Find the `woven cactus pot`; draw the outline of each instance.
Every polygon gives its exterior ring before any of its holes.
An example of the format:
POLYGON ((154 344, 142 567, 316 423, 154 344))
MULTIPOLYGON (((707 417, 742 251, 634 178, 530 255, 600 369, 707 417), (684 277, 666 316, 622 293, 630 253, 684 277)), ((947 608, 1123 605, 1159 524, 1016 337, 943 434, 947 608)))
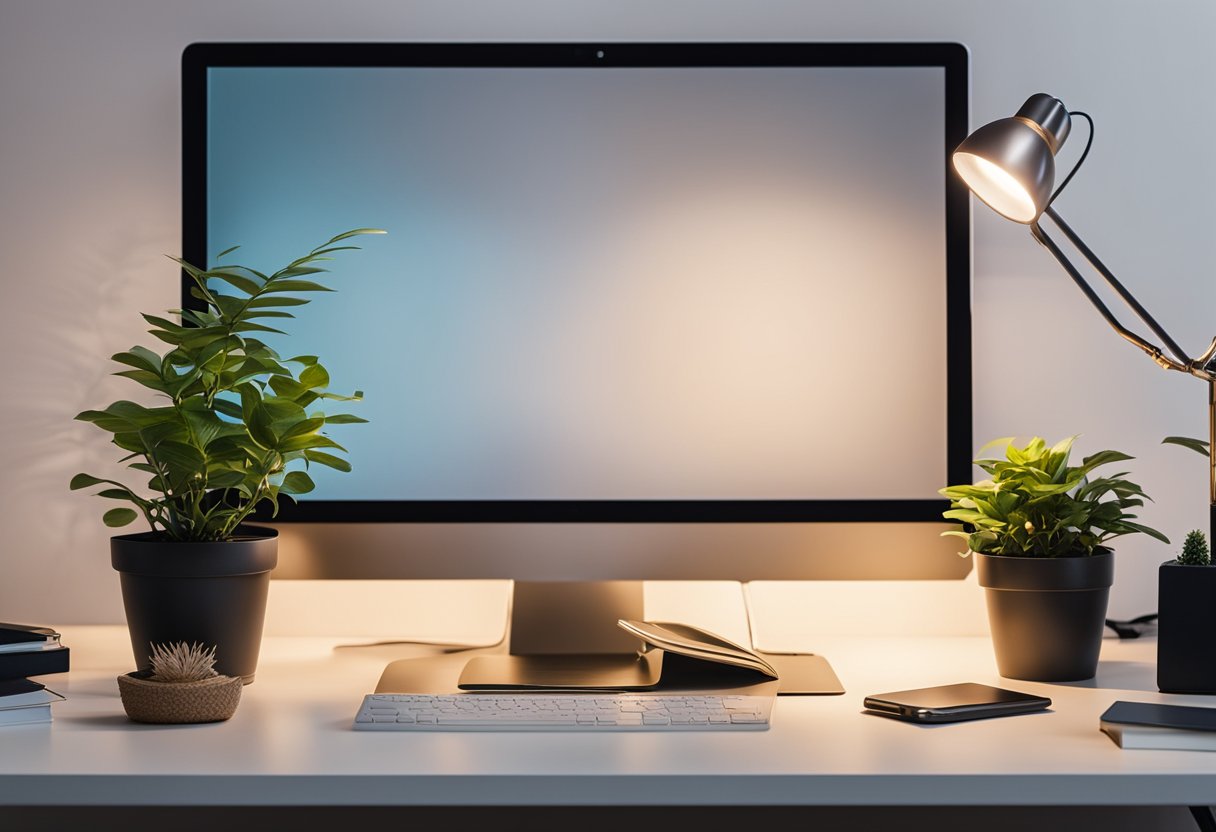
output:
POLYGON ((239 704, 243 682, 241 677, 217 676, 193 682, 165 682, 149 680, 147 671, 137 671, 117 677, 121 700, 128 717, 135 722, 167 724, 203 723, 224 721, 231 717, 239 704))

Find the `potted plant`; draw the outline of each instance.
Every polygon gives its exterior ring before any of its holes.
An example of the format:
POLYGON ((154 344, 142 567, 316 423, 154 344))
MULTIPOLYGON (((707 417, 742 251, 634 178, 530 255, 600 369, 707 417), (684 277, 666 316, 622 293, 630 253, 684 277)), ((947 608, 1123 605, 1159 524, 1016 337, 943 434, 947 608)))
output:
POLYGON ((315 487, 307 469, 314 464, 348 472, 344 449, 325 432, 329 425, 366 421, 352 414, 331 411, 327 403, 360 400, 362 393, 345 396, 328 392, 329 375, 315 355, 284 358, 262 340, 264 333, 285 334, 264 322, 292 319, 290 309, 309 302, 307 294, 331 290, 315 280, 333 253, 358 248, 342 241, 381 230, 358 229, 338 235, 270 275, 245 266, 227 265, 205 270, 174 257, 191 280, 196 307, 173 311, 179 320, 144 314, 152 335, 168 346, 162 354, 139 345, 111 357, 123 369, 117 372, 156 395, 154 405, 120 400, 101 410, 86 410, 75 417, 105 430, 124 455, 121 460, 139 480, 132 484, 80 472, 70 481, 71 490, 102 486, 97 496, 131 504, 106 510, 102 521, 109 527, 123 527, 142 515, 152 530, 111 538, 111 562, 120 575, 125 610, 137 668, 151 669, 150 644, 201 643, 217 647, 219 673, 252 682, 259 650, 270 571, 277 563, 277 531, 243 522, 263 503, 277 514, 279 497, 306 493, 315 487))
POLYGON ((1168 543, 1162 533, 1136 522, 1130 510, 1143 505, 1146 494, 1123 473, 1090 477, 1099 467, 1133 458, 1109 449, 1085 457, 1079 465, 1069 465, 1074 436, 1050 446, 1037 436, 1021 447, 1008 438, 996 440, 980 449, 1005 445, 1004 457, 974 460, 990 477, 974 484, 949 486, 940 490, 952 502, 943 517, 963 523, 964 529, 943 532, 964 539, 969 549, 962 555, 975 554, 979 583, 984 587, 997 664, 1002 677, 1038 681, 1070 681, 1092 678, 1096 671, 1110 587, 1113 582, 1113 556, 1107 541, 1131 533, 1143 533, 1168 543))
POLYGON ((148 723, 199 723, 225 721, 233 715, 239 703, 242 686, 242 678, 218 674, 215 670, 216 648, 178 642, 166 645, 151 645, 150 670, 132 672, 117 678, 120 698, 128 717, 133 721, 148 723))
MULTIPOLYGON (((1188 533, 1181 551, 1176 558, 1162 563, 1158 570, 1158 611, 1157 678, 1159 690, 1173 693, 1216 694, 1216 592, 1216 570, 1212 565, 1209 543, 1203 531, 1197 529, 1188 533)), ((1208 442, 1171 435, 1162 442, 1190 448, 1210 460, 1208 442)))

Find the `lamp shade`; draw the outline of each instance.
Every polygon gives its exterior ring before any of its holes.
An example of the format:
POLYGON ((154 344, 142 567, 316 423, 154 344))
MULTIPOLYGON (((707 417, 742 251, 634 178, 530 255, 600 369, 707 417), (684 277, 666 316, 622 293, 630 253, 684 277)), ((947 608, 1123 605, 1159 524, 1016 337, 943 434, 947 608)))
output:
POLYGON ((1070 133, 1071 121, 1062 103, 1054 97, 1041 93, 1030 97, 1014 117, 1001 119, 982 126, 966 138, 953 152, 953 163, 956 171, 978 198, 1007 218, 1025 224, 1035 223, 1050 202, 1054 184, 1055 170, 1054 157, 1070 133))

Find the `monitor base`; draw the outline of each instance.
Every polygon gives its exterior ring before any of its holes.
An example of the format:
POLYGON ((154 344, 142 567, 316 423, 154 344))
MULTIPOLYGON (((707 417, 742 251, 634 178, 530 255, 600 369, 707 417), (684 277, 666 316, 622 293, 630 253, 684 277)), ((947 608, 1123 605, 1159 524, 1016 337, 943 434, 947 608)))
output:
MULTIPOLYGON (((391 662, 383 673, 375 693, 458 693, 462 691, 561 690, 655 691, 730 688, 773 681, 767 676, 725 664, 694 659, 659 649, 649 650, 643 642, 616 625, 619 619, 638 620, 644 616, 642 581, 562 582, 516 582, 513 588, 507 652, 419 657, 391 662)), ((779 695, 840 695, 845 691, 827 659, 815 654, 761 654, 778 672, 779 695)))
MULTIPOLYGON (((528 685, 530 663, 539 658, 552 669, 564 658, 575 659, 574 665, 587 669, 591 663, 609 659, 616 662, 599 666, 600 678, 592 680, 585 676, 570 681, 576 682, 563 690, 592 689, 671 691, 735 688, 749 679, 703 679, 682 675, 677 679, 655 679, 653 685, 640 684, 640 671, 627 665, 637 665, 636 656, 535 657, 497 656, 474 657, 519 662, 512 675, 500 674, 503 668, 497 664, 483 666, 495 674, 486 676, 481 687, 467 687, 465 674, 470 664, 469 656, 448 654, 395 660, 385 667, 374 693, 456 694, 470 690, 558 689, 552 684, 553 676, 549 675, 538 685, 528 685), (504 685, 502 680, 511 680, 511 685, 504 685)), ((845 692, 828 660, 820 655, 764 655, 779 670, 777 695, 839 695, 845 692)))

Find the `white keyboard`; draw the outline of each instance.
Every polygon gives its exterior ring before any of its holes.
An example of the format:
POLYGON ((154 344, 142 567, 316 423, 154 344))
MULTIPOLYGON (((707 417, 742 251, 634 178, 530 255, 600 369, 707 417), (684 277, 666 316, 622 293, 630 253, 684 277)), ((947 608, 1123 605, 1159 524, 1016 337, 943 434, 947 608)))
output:
POLYGON ((595 693, 539 693, 531 691, 504 693, 465 693, 446 695, 396 694, 366 694, 354 722, 355 730, 413 731, 478 730, 482 731, 525 730, 613 731, 760 730, 768 729, 774 696, 702 694, 679 695, 613 692, 595 693))

